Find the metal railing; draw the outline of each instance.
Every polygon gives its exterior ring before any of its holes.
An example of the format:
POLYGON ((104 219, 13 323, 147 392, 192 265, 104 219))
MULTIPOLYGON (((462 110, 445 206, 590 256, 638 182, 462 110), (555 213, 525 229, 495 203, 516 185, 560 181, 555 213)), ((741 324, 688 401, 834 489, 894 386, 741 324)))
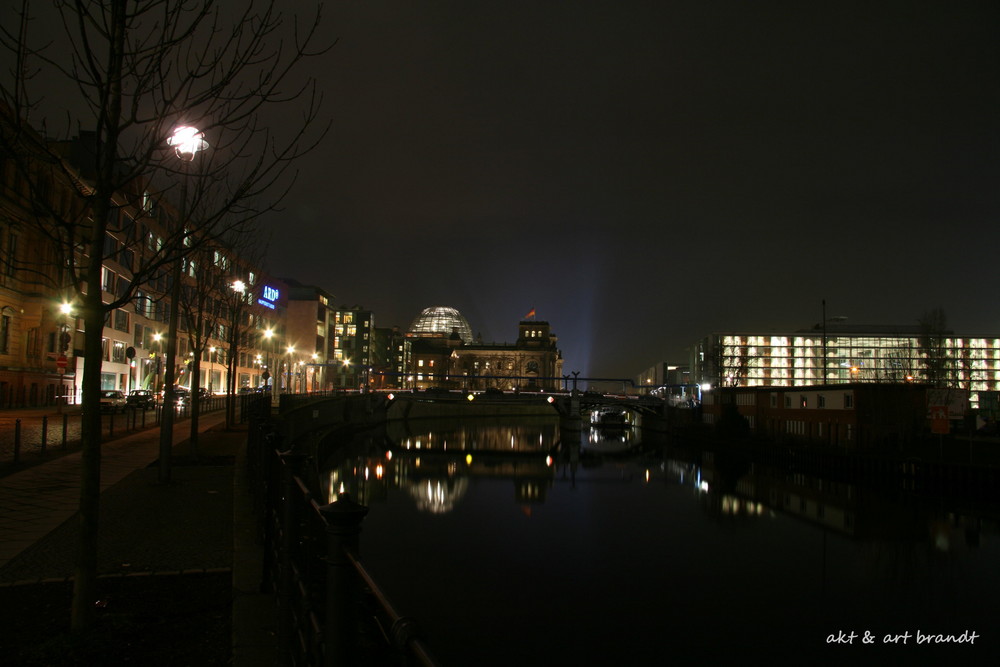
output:
POLYGON ((277 604, 277 656, 279 665, 411 665, 434 667, 438 664, 419 635, 415 621, 400 614, 357 557, 361 523, 368 510, 344 494, 331 504, 320 504, 299 473, 305 456, 281 450, 280 437, 269 421, 252 418, 248 435, 248 475, 264 551, 263 588, 275 593, 277 604))

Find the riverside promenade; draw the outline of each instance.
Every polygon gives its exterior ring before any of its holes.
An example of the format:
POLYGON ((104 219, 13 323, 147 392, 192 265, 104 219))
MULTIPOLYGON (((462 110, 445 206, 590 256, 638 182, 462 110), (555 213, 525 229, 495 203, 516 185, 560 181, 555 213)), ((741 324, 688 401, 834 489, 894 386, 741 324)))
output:
MULTIPOLYGON (((159 483, 159 427, 151 427, 102 443, 101 478, 101 515, 99 533, 98 570, 102 579, 118 578, 123 581, 151 580, 159 575, 196 575, 201 572, 231 578, 232 663, 240 667, 274 664, 274 597, 260 593, 261 553, 256 539, 250 498, 246 485, 246 427, 225 430, 222 410, 200 416, 197 457, 189 445, 191 422, 186 419, 175 424, 170 482, 159 483)), ((14 471, 0 478, 0 594, 29 590, 34 586, 64 582, 72 579, 78 529, 76 518, 80 481, 80 451, 76 451, 14 471)), ((3 638, 0 634, 0 652, 4 653, 3 638)))

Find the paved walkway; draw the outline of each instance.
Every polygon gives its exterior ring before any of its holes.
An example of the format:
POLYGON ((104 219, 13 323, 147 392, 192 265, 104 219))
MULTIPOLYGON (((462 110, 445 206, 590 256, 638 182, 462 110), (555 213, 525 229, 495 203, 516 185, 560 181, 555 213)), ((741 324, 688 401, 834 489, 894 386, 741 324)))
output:
MULTIPOLYGON (((183 458, 189 454, 190 420, 174 424, 174 458, 169 485, 158 483, 159 428, 150 428, 102 444, 100 545, 97 564, 101 575, 143 572, 233 571, 233 664, 242 667, 273 664, 273 597, 259 593, 261 554, 254 533, 254 521, 245 479, 245 431, 225 431, 223 411, 200 416, 198 455, 221 465, 183 466, 183 458)), ((72 577, 78 527, 74 519, 79 501, 80 453, 75 452, 0 478, 0 585, 31 581, 64 580, 72 577)))
MULTIPOLYGON (((55 459, 0 478, 0 569, 25 549, 33 545, 74 515, 79 502, 81 452, 77 451, 55 459)), ((147 467, 159 458, 159 428, 154 428, 103 443, 101 458, 101 487, 102 493, 135 471, 147 467)), ((184 420, 174 425, 174 444, 179 449, 190 434, 190 421, 184 420)), ((199 421, 199 431, 204 432, 224 421, 224 412, 202 415, 199 421)))

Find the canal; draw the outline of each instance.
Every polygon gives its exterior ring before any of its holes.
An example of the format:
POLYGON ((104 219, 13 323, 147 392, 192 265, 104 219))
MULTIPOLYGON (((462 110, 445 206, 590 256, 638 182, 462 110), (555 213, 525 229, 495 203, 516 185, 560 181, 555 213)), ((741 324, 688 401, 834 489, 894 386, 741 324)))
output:
POLYGON ((542 419, 397 423, 360 437, 326 461, 320 478, 328 494, 342 488, 370 508, 361 537, 361 558, 402 612, 418 621, 430 646, 444 665, 663 665, 768 658, 772 664, 795 664, 824 657, 833 662, 930 664, 947 659, 985 665, 1000 656, 1000 539, 998 502, 870 487, 847 479, 828 479, 708 451, 630 429, 585 430, 578 438, 561 435, 556 420, 542 419))

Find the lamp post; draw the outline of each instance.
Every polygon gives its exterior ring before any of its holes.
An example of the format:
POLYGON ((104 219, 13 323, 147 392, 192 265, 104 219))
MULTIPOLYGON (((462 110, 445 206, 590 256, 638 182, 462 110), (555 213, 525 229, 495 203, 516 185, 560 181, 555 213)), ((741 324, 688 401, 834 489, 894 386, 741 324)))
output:
POLYGON ((318 365, 319 357, 318 353, 313 353, 311 358, 312 364, 307 370, 307 376, 309 379, 307 389, 309 392, 313 392, 317 390, 319 369, 318 365))
POLYGON ((280 376, 280 369, 275 367, 276 356, 275 348, 276 342, 274 336, 274 332, 271 328, 264 331, 264 337, 269 341, 268 348, 268 358, 266 366, 269 378, 265 378, 265 383, 270 379, 270 385, 272 401, 276 403, 279 395, 279 377, 275 375, 276 371, 280 376))
POLYGON ((214 346, 210 346, 209 351, 210 354, 209 359, 209 379, 208 386, 209 394, 214 394, 213 383, 213 379, 214 363, 216 351, 217 348, 214 346))
MULTIPOLYGON (((61 413, 63 403, 68 401, 66 394, 66 387, 63 380, 63 376, 68 363, 66 353, 68 351, 70 340, 68 320, 72 313, 72 305, 68 302, 64 302, 59 306, 59 310, 62 316, 62 321, 60 328, 57 363, 58 371, 60 375, 60 392, 63 396, 57 397, 57 412, 61 413)), ((74 384, 74 394, 75 392, 75 382, 74 384)))
POLYGON ((293 355, 295 348, 291 344, 287 348, 287 363, 286 388, 287 393, 296 393, 292 390, 293 368, 293 355))
POLYGON ((160 374, 163 363, 163 335, 159 332, 153 333, 153 341, 158 344, 158 351, 154 373, 153 388, 153 392, 159 392, 161 389, 160 374))
MULTIPOLYGON (((170 460, 173 441, 173 431, 175 408, 175 395, 174 388, 177 345, 178 316, 180 297, 181 267, 182 259, 176 256, 171 273, 170 298, 170 308, 167 337, 167 348, 169 352, 169 362, 165 370, 164 408, 161 420, 159 451, 159 481, 164 484, 170 480, 170 460)), ((167 140, 167 144, 173 148, 177 157, 184 162, 191 163, 198 153, 209 146, 202 132, 192 126, 179 126, 167 140)), ((182 186, 175 252, 178 256, 182 247, 179 239, 183 237, 186 220, 186 207, 188 172, 185 168, 183 173, 182 186)))

